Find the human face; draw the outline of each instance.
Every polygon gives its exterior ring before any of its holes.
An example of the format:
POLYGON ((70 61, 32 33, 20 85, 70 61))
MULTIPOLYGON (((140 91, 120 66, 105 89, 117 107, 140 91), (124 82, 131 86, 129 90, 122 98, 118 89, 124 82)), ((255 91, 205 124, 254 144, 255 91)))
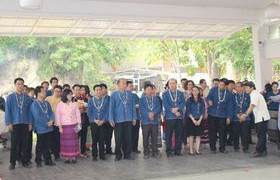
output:
POLYGON ((107 95, 107 89, 104 87, 102 87, 102 94, 103 96, 107 95))
POLYGON ((51 86, 54 88, 54 87, 58 85, 58 81, 56 80, 52 80, 51 86))
POLYGON ((213 87, 218 87, 219 85, 219 81, 214 81, 213 83, 213 87))
POLYGON ((54 91, 54 96, 57 97, 61 97, 61 90, 59 88, 55 88, 54 91))
POLYGON ((168 82, 169 89, 172 91, 175 91, 177 87, 177 83, 175 79, 170 79, 168 82))
POLYGON ((185 88, 185 84, 188 82, 186 80, 182 80, 184 81, 181 81, 181 88, 184 89, 185 88))
POLYGON ((21 93, 22 92, 24 91, 24 82, 20 80, 18 80, 18 82, 17 80, 15 84, 16 90, 16 91, 21 93))
POLYGON ((95 96, 99 98, 100 97, 102 96, 102 88, 100 87, 96 87, 94 90, 94 92, 95 96))
POLYGON ((237 83, 235 86, 235 88, 238 93, 242 93, 243 92, 243 88, 241 84, 242 83, 237 83))
POLYGON ((73 90, 73 92, 76 97, 80 97, 81 93, 81 88, 78 86, 76 86, 73 90))
POLYGON ((188 82, 187 87, 188 90, 192 90, 193 88, 193 83, 192 82, 188 82))
POLYGON ((86 90, 83 86, 81 89, 81 93, 82 95, 86 95, 86 90))
POLYGON ((43 83, 42 85, 45 91, 47 91, 49 87, 49 84, 47 83, 43 83))
POLYGON ((273 84, 272 89, 275 93, 276 92, 278 91, 278 85, 277 84, 273 84))
POLYGON ((30 98, 34 98, 35 93, 34 90, 31 90, 28 94, 28 95, 30 98))
POLYGON ((245 90, 247 93, 251 93, 253 90, 253 88, 248 87, 250 86, 245 86, 245 90))
POLYGON ((126 80, 124 79, 122 79, 119 81, 118 88, 119 86, 119 90, 124 91, 126 90, 127 86, 126 80))
POLYGON ((129 91, 133 91, 134 88, 133 83, 129 83, 127 86, 127 90, 129 91))
POLYGON ((226 86, 225 87, 225 83, 221 81, 220 83, 219 81, 218 87, 222 90, 224 90, 226 86))
POLYGON ((198 97, 198 96, 200 92, 201 91, 197 88, 195 86, 192 90, 192 93, 194 97, 198 97))
POLYGON ((205 89, 207 87, 207 83, 208 82, 204 81, 200 84, 201 88, 205 89))
POLYGON ((46 91, 42 88, 40 93, 38 93, 38 98, 44 100, 46 97, 46 91))
POLYGON ((231 91, 233 91, 235 88, 235 84, 234 83, 230 83, 228 86, 228 90, 231 91))
POLYGON ((145 94, 149 97, 153 95, 154 91, 152 87, 147 87, 145 90, 145 94))
POLYGON ((67 96, 67 100, 70 101, 72 101, 73 94, 71 93, 70 92, 67 96))

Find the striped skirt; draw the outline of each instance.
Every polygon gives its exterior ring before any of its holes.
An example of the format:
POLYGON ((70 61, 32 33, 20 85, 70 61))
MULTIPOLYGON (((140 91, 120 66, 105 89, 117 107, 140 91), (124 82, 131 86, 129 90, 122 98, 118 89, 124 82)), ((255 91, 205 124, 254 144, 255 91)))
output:
POLYGON ((78 136, 74 129, 76 125, 65 125, 67 126, 62 126, 63 130, 63 132, 60 137, 60 144, 61 152, 61 156, 67 158, 71 158, 78 157, 80 154, 79 147, 78 136))

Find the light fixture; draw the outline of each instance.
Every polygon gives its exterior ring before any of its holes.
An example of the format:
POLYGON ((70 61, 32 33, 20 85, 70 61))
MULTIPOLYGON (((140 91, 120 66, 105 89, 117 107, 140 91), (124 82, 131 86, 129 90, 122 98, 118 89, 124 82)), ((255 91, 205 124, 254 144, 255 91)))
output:
POLYGON ((280 5, 274 2, 272 3, 266 7, 264 13, 265 13, 265 17, 269 19, 276 19, 280 17, 280 5))
POLYGON ((42 5, 42 0, 19 0, 20 6, 21 8, 31 10, 37 10, 41 9, 42 5))

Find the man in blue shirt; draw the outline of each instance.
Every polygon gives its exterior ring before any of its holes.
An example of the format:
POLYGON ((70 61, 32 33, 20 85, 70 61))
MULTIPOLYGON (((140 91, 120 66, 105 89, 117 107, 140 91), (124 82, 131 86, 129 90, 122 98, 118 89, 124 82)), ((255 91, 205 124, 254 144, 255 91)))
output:
POLYGON ((141 122, 143 137, 144 159, 149 158, 150 154, 149 142, 149 138, 151 137, 152 147, 152 157, 157 157, 161 156, 157 148, 158 128, 159 117, 161 112, 161 106, 159 98, 154 95, 153 92, 154 86, 151 84, 146 84, 144 87, 145 92, 145 96, 141 97, 140 100, 139 105, 141 118, 141 122))
POLYGON ((208 112, 209 134, 210 144, 211 154, 215 154, 216 153, 216 149, 217 133, 219 134, 219 145, 220 143, 219 151, 222 153, 228 153, 225 149, 226 137, 226 124, 230 124, 230 121, 232 117, 233 107, 232 109, 233 104, 232 100, 233 96, 226 88, 226 83, 224 79, 221 79, 218 87, 213 87, 210 91, 207 97, 207 101, 209 105, 208 112))
POLYGON ((14 93, 10 94, 7 98, 5 109, 5 122, 8 128, 11 133, 11 143, 10 160, 10 164, 9 169, 12 170, 15 168, 17 157, 17 148, 22 144, 22 161, 23 167, 29 167, 28 160, 28 140, 29 136, 28 135, 32 128, 32 116, 30 108, 31 106, 32 100, 27 94, 23 93, 24 80, 21 78, 16 78, 14 81, 15 87, 16 89, 14 93))
POLYGON ((93 161, 97 161, 98 152, 97 148, 97 144, 98 144, 99 150, 99 156, 101 160, 105 160, 104 142, 104 138, 105 134, 104 124, 108 119, 107 115, 109 110, 109 99, 102 96, 102 87, 99 85, 95 85, 93 88, 94 92, 94 96, 89 100, 88 105, 88 111, 87 113, 90 124, 91 129, 92 141, 92 155, 93 161))
POLYGON ((132 152, 137 153, 141 153, 138 149, 139 134, 140 124, 140 120, 139 103, 139 98, 137 94, 135 93, 133 93, 134 88, 133 83, 132 81, 127 81, 127 91, 128 91, 132 92, 134 101, 135 102, 136 114, 137 112, 136 125, 134 126, 132 126, 132 152))
POLYGON ((117 83, 118 85, 118 90, 117 90, 112 93, 110 98, 109 117, 110 124, 114 127, 115 127, 115 149, 116 161, 120 161, 122 157, 122 152, 124 155, 124 159, 130 160, 134 158, 131 157, 131 143, 132 125, 136 125, 136 111, 134 99, 132 93, 126 90, 127 86, 127 83, 125 79, 119 79, 117 83))
POLYGON ((37 136, 36 151, 36 156, 35 161, 37 165, 37 167, 42 167, 42 156, 44 157, 45 165, 49 166, 53 166, 56 165, 52 162, 51 155, 51 145, 53 128, 53 124, 55 119, 54 114, 50 105, 48 101, 45 101, 46 96, 46 92, 45 92, 43 87, 38 85, 35 89, 35 94, 37 99, 32 103, 31 109, 33 118, 33 122, 34 132, 36 132, 37 136))
POLYGON ((249 142, 250 120, 250 116, 249 116, 244 120, 246 121, 240 120, 240 117, 244 112, 245 114, 250 105, 250 96, 248 93, 244 92, 244 88, 241 82, 237 82, 236 85, 236 93, 234 93, 233 106, 233 116, 232 120, 233 128, 233 143, 235 152, 239 152, 239 139, 241 136, 241 140, 243 148, 243 152, 245 153, 249 153, 249 142))
POLYGON ((168 89, 163 93, 162 98, 165 116, 166 128, 166 149, 167 157, 170 157, 172 154, 172 148, 171 150, 172 142, 172 137, 174 131, 175 133, 175 146, 174 155, 180 156, 181 155, 182 143, 182 139, 183 117, 183 110, 185 107, 185 100, 184 93, 178 90, 177 87, 177 80, 175 79, 172 79, 168 80, 168 89))
POLYGON ((47 96, 52 96, 54 91, 54 88, 58 85, 58 81, 59 82, 57 77, 53 77, 50 79, 50 83, 52 88, 46 92, 46 96, 49 97, 47 96))

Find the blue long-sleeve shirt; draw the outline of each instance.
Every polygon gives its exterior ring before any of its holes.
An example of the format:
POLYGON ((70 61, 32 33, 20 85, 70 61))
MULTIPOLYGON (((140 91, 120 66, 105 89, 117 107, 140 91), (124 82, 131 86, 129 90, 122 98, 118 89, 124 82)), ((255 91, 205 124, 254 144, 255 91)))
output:
POLYGON ((210 91, 207 97, 207 103, 210 99, 213 103, 213 105, 208 107, 208 114, 211 116, 222 118, 227 118, 231 119, 233 115, 233 94, 227 90, 221 90, 220 93, 220 100, 223 101, 219 103, 218 92, 218 87, 213 87, 210 91), (224 95, 225 95, 225 99, 224 100, 224 95), (225 94, 226 93, 226 96, 225 94))
POLYGON ((139 106, 140 110, 141 124, 158 124, 159 118, 159 116, 161 112, 162 108, 161 109, 161 104, 159 98, 155 96, 151 97, 149 97, 145 96, 140 98, 139 106), (153 112, 154 114, 154 120, 152 121, 150 121, 148 114, 149 112, 153 112))
POLYGON ((49 89, 46 93, 46 97, 54 95, 53 94, 53 89, 49 89))
POLYGON ((188 118, 191 114, 195 119, 200 119, 201 116, 205 116, 205 103, 203 99, 201 99, 197 101, 196 101, 192 98, 188 98, 186 105, 186 114, 188 118))
POLYGON ((23 93, 19 94, 15 93, 12 93, 7 97, 5 109, 5 121, 6 125, 13 124, 11 125, 22 124, 32 124, 31 104, 32 104, 33 101, 27 94, 23 93), (19 106, 22 101, 23 100, 22 112, 19 106))
POLYGON ((184 93, 178 90, 176 90, 177 92, 177 100, 176 97, 176 92, 171 92, 169 93, 169 90, 168 90, 163 93, 162 98, 163 107, 164 107, 165 120, 170 120, 179 119, 183 120, 183 110, 185 106, 185 100, 184 93), (180 116, 177 117, 171 110, 173 108, 178 108, 180 113, 180 116), (170 94, 171 93, 172 96, 174 101, 176 101, 176 103, 172 101, 171 96, 170 98, 170 94))
POLYGON ((31 106, 31 110, 33 118, 33 128, 36 133, 40 134, 47 133, 53 131, 53 126, 49 127, 48 124, 49 121, 54 121, 55 119, 54 114, 50 105, 49 102, 45 101, 34 100, 31 106))
POLYGON ((111 122, 120 123, 135 120, 137 119, 135 104, 134 100, 133 95, 132 93, 128 91, 122 92, 118 90, 112 93, 110 98, 109 115, 109 121, 111 122))
MULTIPOLYGON (((239 121, 239 119, 237 117, 238 114, 242 113, 246 113, 246 112, 248 109, 250 105, 250 96, 249 94, 244 92, 244 98, 242 93, 241 95, 238 93, 234 93, 233 102, 233 116, 232 120, 235 121, 239 121), (243 98, 243 102, 242 104, 242 100, 243 98)), ((250 120, 250 116, 247 116, 246 120, 250 120)))
MULTIPOLYGON (((268 105, 268 109, 271 110, 278 111, 279 106, 279 102, 273 102, 273 101, 269 104, 268 105)), ((273 93, 275 92, 270 91, 272 92, 268 92, 266 96, 266 101, 269 101, 270 99, 270 97, 279 95, 280 93, 280 92, 279 92, 275 94, 273 93)))
POLYGON ((87 113, 89 120, 90 123, 93 123, 94 121, 95 120, 108 121, 109 107, 109 99, 107 96, 99 99, 98 100, 95 96, 91 98, 88 103, 88 109, 87 113), (99 110, 96 108, 100 108, 99 110))

